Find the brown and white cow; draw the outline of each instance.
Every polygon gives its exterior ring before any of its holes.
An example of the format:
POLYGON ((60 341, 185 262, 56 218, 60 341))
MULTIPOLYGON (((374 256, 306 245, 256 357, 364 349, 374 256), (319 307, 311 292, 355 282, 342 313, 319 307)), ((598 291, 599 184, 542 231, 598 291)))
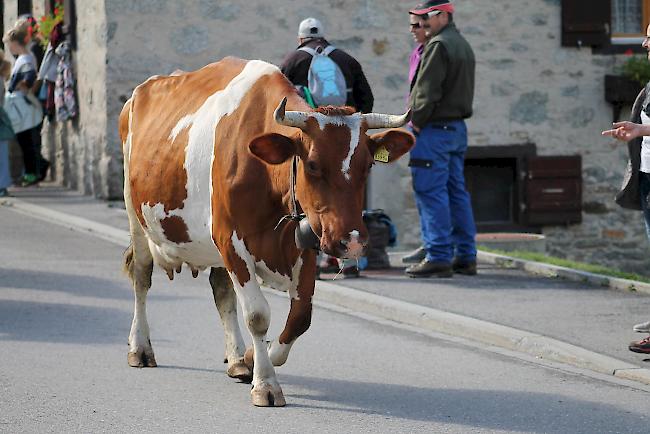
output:
POLYGON ((124 192, 132 242, 125 255, 125 266, 135 290, 135 312, 129 339, 128 364, 135 367, 156 366, 146 315, 146 301, 154 262, 165 270, 171 280, 185 262, 196 278, 198 271, 211 267, 210 280, 216 305, 225 330, 225 350, 229 376, 253 382, 252 401, 257 406, 281 406, 286 404, 273 367, 286 362, 292 344, 310 325, 316 265, 316 251, 298 249, 294 237, 296 221, 285 221, 276 228, 279 221, 290 212, 290 173, 294 156, 299 157, 295 182, 297 200, 325 252, 338 257, 358 257, 368 236, 361 217, 365 183, 376 152, 380 147, 392 162, 411 149, 415 138, 408 132, 392 129, 368 137, 368 128, 399 127, 406 121, 406 116, 355 113, 349 108, 310 109, 277 67, 264 62, 227 58, 194 72, 153 77, 137 87, 121 113, 119 129, 123 145, 125 181, 124 192), (270 320, 269 306, 257 281, 289 293, 292 302, 284 330, 276 339, 267 344, 266 335, 270 320), (247 353, 238 325, 236 299, 240 305, 254 344, 247 353))

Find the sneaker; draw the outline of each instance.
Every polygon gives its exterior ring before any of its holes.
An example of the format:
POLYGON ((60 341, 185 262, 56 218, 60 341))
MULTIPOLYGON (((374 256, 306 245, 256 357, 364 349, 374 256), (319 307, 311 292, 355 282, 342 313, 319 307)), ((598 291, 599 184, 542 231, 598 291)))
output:
POLYGON ((642 340, 637 342, 631 342, 629 346, 629 350, 637 353, 650 354, 650 335, 642 340))
POLYGON ((453 276, 453 271, 450 263, 429 261, 425 259, 418 264, 409 267, 404 271, 409 277, 418 278, 433 277, 448 278, 453 276))
POLYGON ((641 333, 650 333, 650 321, 642 323, 638 324, 637 324, 633 326, 633 331, 641 333))
POLYGON ((477 275, 477 265, 476 261, 466 261, 454 260, 452 264, 452 268, 454 273, 466 275, 477 275))
POLYGON ((25 187, 38 183, 39 181, 38 177, 34 174, 26 174, 22 177, 21 184, 24 188, 25 187))
POLYGON ((402 258, 402 263, 410 263, 417 264, 424 260, 426 256, 426 252, 425 247, 421 246, 417 248, 417 249, 403 257, 402 258))

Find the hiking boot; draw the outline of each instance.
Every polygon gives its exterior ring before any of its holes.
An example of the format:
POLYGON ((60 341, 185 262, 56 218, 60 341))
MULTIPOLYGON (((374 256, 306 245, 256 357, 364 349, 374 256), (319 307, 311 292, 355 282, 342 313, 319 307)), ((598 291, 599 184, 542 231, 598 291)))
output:
POLYGON ((451 264, 446 262, 435 262, 424 259, 418 264, 409 267, 404 271, 409 277, 418 278, 433 277, 446 278, 454 276, 451 264))
POLYGON ((631 342, 629 346, 629 350, 637 353, 650 354, 650 335, 642 340, 637 342, 631 342))
POLYGON ((633 331, 641 333, 650 333, 650 321, 642 323, 638 324, 637 324, 633 326, 633 331))
POLYGON ((340 267, 338 262, 335 257, 324 254, 318 265, 320 272, 325 273, 336 273, 340 271, 340 267))
POLYGON ((403 257, 402 258, 402 263, 410 263, 417 264, 424 260, 426 256, 426 251, 424 247, 420 246, 420 247, 403 257))
POLYGON ((353 277, 355 278, 360 277, 360 273, 358 268, 356 265, 352 265, 354 266, 345 267, 342 272, 344 276, 349 277, 353 277))
POLYGON ((38 177, 34 174, 26 174, 22 177, 21 184, 24 188, 25 187, 38 183, 39 181, 38 177))
POLYGON ((454 273, 465 275, 477 275, 477 263, 475 260, 471 261, 466 261, 454 260, 452 264, 452 268, 454 273))

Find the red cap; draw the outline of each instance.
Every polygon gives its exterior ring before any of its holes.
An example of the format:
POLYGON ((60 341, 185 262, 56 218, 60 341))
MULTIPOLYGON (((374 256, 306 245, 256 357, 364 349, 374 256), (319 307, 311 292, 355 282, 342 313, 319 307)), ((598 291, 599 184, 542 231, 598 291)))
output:
POLYGON ((454 13, 455 9, 453 4, 448 0, 430 0, 416 6, 415 8, 410 10, 409 13, 415 15, 423 15, 431 12, 435 10, 443 11, 450 13, 454 13))

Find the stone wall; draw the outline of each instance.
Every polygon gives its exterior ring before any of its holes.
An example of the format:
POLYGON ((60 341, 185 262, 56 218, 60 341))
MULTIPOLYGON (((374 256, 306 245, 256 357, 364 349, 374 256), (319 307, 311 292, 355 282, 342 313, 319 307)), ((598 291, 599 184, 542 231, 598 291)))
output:
POLYGON ((78 20, 77 25, 77 46, 73 58, 73 66, 77 84, 78 117, 70 121, 60 122, 45 120, 42 132, 43 144, 43 155, 52 162, 50 178, 72 188, 104 198, 116 198, 121 196, 121 177, 113 167, 107 151, 108 142, 106 138, 107 131, 106 78, 106 36, 107 32, 104 0, 85 0, 76 4, 78 20), (120 181, 112 182, 117 177, 120 181))
MULTIPOLYGON (((192 70, 229 55, 280 63, 285 54, 295 48, 299 20, 311 15, 323 20, 330 41, 354 55, 362 64, 376 97, 375 111, 401 113, 405 107, 407 58, 412 46, 406 18, 409 3, 389 0, 328 0, 308 2, 251 0, 247 2, 202 0, 179 2, 168 0, 86 0, 78 2, 79 46, 76 55, 81 115, 78 122, 49 128, 50 142, 57 161, 55 177, 83 190, 105 198, 120 197, 122 178, 121 146, 116 128, 119 112, 135 86, 154 74, 166 74, 176 69, 192 70)), ((477 60, 477 82, 474 117, 469 121, 470 145, 501 145, 534 142, 540 155, 583 155, 585 222, 576 226, 544 228, 551 254, 638 270, 648 269, 647 248, 640 213, 621 211, 611 200, 622 179, 626 158, 624 147, 615 147, 598 133, 611 123, 611 109, 604 100, 604 74, 612 72, 620 57, 592 54, 591 49, 560 48, 560 0, 501 0, 497 10, 493 3, 476 0, 457 0, 456 23, 475 49, 477 60)), ((394 165, 374 168, 370 188, 370 206, 384 208, 397 223, 402 249, 419 243, 417 216, 412 195, 406 158, 394 165)))

